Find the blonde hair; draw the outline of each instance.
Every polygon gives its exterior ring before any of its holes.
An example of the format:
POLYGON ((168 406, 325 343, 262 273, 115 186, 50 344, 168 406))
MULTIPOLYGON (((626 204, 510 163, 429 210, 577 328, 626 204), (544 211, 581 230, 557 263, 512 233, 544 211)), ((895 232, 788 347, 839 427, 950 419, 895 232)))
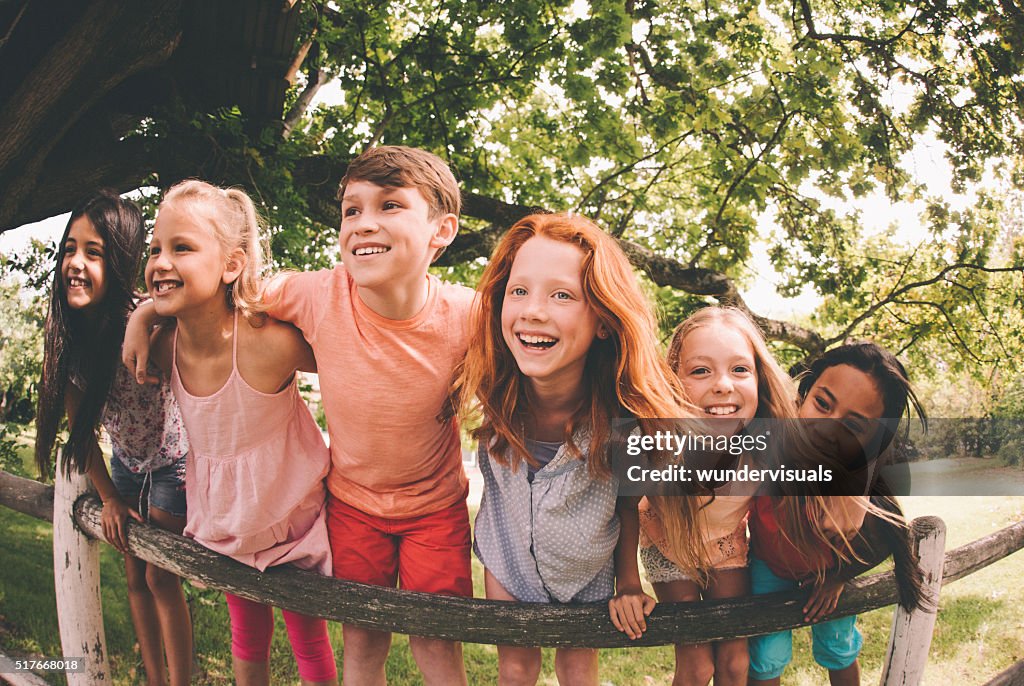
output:
MULTIPOLYGON (((797 396, 792 382, 770 352, 762 332, 747 314, 734 307, 709 306, 698 310, 675 328, 667 356, 668 363, 674 373, 678 374, 686 338, 697 329, 715 324, 726 326, 738 332, 748 340, 753 351, 758 390, 758 405, 755 418, 794 419, 797 415, 797 396)), ((686 573, 704 586, 708 579, 708 552, 701 534, 703 516, 699 497, 685 496, 653 496, 649 499, 662 524, 671 557, 686 573)))
POLYGON ((873 495, 865 505, 866 515, 861 529, 872 526, 880 530, 882 541, 868 541, 869 550, 858 549, 860 533, 850 538, 840 529, 835 530, 835 539, 829 536, 825 524, 836 520, 829 506, 837 498, 817 495, 802 496, 770 496, 781 536, 794 550, 795 559, 788 560, 791 569, 801 570, 810 565, 815 580, 820 583, 832 569, 832 564, 847 565, 866 562, 865 553, 878 553, 871 548, 879 544, 887 548, 892 555, 900 605, 909 610, 926 605, 923 593, 923 574, 909 534, 909 526, 896 499, 890 496, 873 495), (835 561, 829 559, 830 552, 835 561))
POLYGON ((682 362, 681 355, 686 338, 697 329, 718 323, 736 331, 745 337, 751 345, 754 355, 758 385, 758 407, 755 417, 760 418, 789 419, 797 416, 797 397, 792 379, 780 366, 768 348, 762 331, 746 313, 736 307, 718 306, 708 306, 697 311, 676 327, 670 344, 667 357, 669 365, 677 375, 682 362))
POLYGON ((201 180, 192 179, 181 182, 168 189, 159 208, 175 207, 189 213, 197 219, 201 219, 218 241, 226 256, 240 249, 245 256, 245 263, 241 273, 228 287, 228 303, 230 307, 237 308, 247 319, 262 314, 264 308, 262 304, 263 286, 262 274, 266 255, 269 251, 261 237, 262 221, 251 198, 242 190, 235 188, 221 188, 201 180))

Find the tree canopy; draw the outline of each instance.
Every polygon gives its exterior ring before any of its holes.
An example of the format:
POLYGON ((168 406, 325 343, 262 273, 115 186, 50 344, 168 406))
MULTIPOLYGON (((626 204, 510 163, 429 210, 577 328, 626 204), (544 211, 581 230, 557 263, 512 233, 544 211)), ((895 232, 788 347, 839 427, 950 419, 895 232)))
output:
POLYGON ((1024 248, 1019 190, 1024 184, 1024 9, 1014 0, 894 2, 787 0, 674 1, 536 0, 250 3, 246 10, 177 0, 32 3, 20 0, 0 5, 0 144, 0 231, 65 210, 97 185, 164 188, 189 175, 245 187, 259 201, 273 226, 275 258, 280 265, 307 267, 331 263, 339 215, 335 189, 348 161, 371 144, 404 144, 430 149, 449 161, 465 191, 464 229, 444 259, 452 277, 471 279, 503 229, 535 208, 582 212, 620 239, 636 265, 647 273, 666 312, 678 315, 704 298, 745 307, 740 293, 755 242, 763 240, 789 294, 810 286, 825 302, 806 322, 757 317, 767 334, 797 359, 852 336, 869 336, 924 363, 971 369, 978 374, 1021 370, 1024 248), (823 200, 860 198, 880 188, 890 200, 926 200, 928 236, 910 245, 891 232, 868 235, 857 212, 837 212, 823 200), (945 144, 956 190, 994 177, 997 191, 979 192, 966 210, 920 185, 905 156, 926 135, 945 144), (767 212, 775 219, 771 236, 760 230, 767 212))

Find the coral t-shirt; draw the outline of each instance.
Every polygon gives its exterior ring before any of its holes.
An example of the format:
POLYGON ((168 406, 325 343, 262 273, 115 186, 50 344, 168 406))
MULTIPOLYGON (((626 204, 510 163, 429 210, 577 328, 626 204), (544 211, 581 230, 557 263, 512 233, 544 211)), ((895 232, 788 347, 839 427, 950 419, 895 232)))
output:
POLYGON ((430 277, 427 302, 419 313, 409 320, 390 320, 372 311, 358 296, 355 283, 342 264, 333 269, 288 276, 275 294, 269 315, 299 327, 312 348, 317 362, 323 406, 328 424, 332 465, 326 481, 330 494, 349 505, 374 516, 402 519, 444 510, 466 497, 469 485, 462 466, 460 441, 455 420, 440 422, 436 419, 446 400, 454 367, 465 356, 468 342, 468 322, 474 291, 430 277))

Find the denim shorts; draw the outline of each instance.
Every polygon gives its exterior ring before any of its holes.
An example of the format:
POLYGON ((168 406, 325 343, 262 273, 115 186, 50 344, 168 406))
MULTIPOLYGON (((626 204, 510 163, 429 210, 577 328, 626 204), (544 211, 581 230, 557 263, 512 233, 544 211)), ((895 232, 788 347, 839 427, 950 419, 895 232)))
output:
POLYGON ((148 520, 149 516, 148 511, 151 506, 178 517, 184 517, 186 513, 186 499, 184 479, 184 456, 172 464, 149 472, 132 473, 116 455, 111 459, 111 480, 124 501, 131 507, 135 509, 148 520))
MULTIPOLYGON (((849 616, 812 625, 812 653, 816 663, 829 670, 840 670, 850 666, 857 658, 863 643, 863 638, 855 625, 857 616, 849 616)), ((780 677, 792 658, 792 630, 752 637, 748 641, 750 664, 749 674, 752 679, 767 680, 780 677)), ((752 591, 754 595, 794 589, 799 583, 775 576, 764 562, 752 556, 750 566, 752 591)))

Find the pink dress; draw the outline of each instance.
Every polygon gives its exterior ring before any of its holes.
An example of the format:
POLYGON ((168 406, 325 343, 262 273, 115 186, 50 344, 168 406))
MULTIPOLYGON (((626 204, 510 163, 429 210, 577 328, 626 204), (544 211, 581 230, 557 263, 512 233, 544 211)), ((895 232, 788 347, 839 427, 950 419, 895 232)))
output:
POLYGON ((194 396, 184 389, 177 368, 175 334, 171 386, 181 410, 192 447, 186 462, 187 519, 184 534, 208 548, 261 570, 285 563, 330 576, 331 558, 327 534, 324 479, 330 464, 330 455, 320 432, 294 381, 281 391, 270 395, 253 389, 240 375, 237 365, 237 312, 234 325, 231 375, 220 389, 207 397, 194 396))

